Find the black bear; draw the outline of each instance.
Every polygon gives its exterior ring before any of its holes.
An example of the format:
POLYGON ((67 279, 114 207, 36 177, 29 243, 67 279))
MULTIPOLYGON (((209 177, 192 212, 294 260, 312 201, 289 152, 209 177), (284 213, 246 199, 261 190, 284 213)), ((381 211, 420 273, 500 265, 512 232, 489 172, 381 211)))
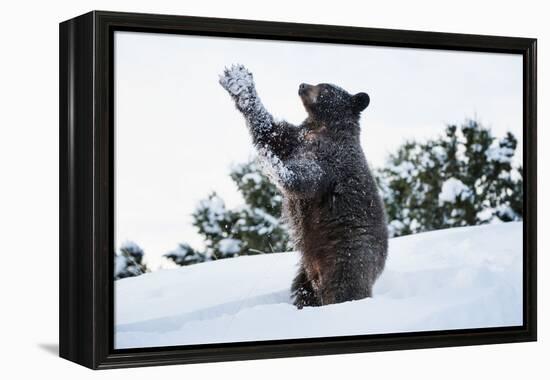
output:
POLYGON ((237 108, 245 118, 254 144, 269 175, 284 195, 283 216, 290 229, 295 246, 301 254, 300 269, 291 287, 294 303, 299 308, 306 306, 318 306, 360 299, 372 296, 373 285, 383 269, 387 255, 388 237, 385 212, 375 181, 370 171, 360 144, 360 114, 369 104, 369 96, 363 92, 353 95, 332 84, 300 84, 298 92, 309 117, 298 127, 283 121, 276 121, 264 107, 256 91, 252 75, 243 65, 233 65, 220 76, 220 83, 234 99, 237 108))

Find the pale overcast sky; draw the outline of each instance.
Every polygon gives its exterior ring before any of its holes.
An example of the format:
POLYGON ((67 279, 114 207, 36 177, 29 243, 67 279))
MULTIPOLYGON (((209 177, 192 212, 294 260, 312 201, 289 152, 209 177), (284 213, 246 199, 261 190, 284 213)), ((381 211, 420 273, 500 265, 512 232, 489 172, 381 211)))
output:
POLYGON ((243 162, 254 153, 244 121, 226 92, 218 85, 218 76, 225 66, 241 62, 253 72, 258 92, 267 108, 277 117, 299 124, 306 115, 297 93, 299 83, 334 83, 353 93, 364 91, 370 95, 371 102, 361 118, 363 149, 372 168, 383 165, 386 156, 407 139, 424 139, 441 133, 445 125, 475 117, 490 128, 498 138, 509 130, 519 138, 521 158, 522 100, 522 56, 514 55, 271 41, 121 32, 115 33, 116 228, 116 246, 126 240, 133 240, 142 247, 154 269, 161 263, 160 257, 184 241, 201 248, 201 239, 191 225, 191 215, 198 201, 214 190, 225 200, 229 208, 243 202, 228 175, 231 164, 243 162))

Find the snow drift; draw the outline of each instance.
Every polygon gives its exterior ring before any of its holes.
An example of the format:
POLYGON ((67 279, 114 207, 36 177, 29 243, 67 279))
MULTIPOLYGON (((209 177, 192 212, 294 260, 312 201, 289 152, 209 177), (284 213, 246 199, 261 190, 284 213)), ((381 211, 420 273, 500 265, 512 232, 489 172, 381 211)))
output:
POLYGON ((522 222, 449 229, 391 239, 386 269, 375 285, 373 298, 314 308, 297 309, 291 304, 289 287, 297 269, 298 253, 285 253, 239 257, 151 273, 115 282, 115 348, 126 348, 334 336, 509 326, 522 325, 522 222))

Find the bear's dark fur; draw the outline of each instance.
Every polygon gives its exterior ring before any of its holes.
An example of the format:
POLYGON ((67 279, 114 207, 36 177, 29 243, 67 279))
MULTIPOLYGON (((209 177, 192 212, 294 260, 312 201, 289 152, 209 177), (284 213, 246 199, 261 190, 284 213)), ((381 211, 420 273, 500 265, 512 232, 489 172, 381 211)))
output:
POLYGON ((238 110, 245 116, 254 144, 270 176, 280 189, 284 197, 284 217, 289 226, 296 247, 301 253, 300 269, 292 285, 293 302, 298 308, 324 305, 360 299, 371 296, 374 283, 383 270, 387 254, 388 236, 383 206, 360 144, 359 136, 360 132, 359 120, 360 114, 369 104, 369 96, 364 93, 352 95, 332 84, 300 85, 299 93, 309 117, 298 127, 283 121, 275 121, 262 104, 256 92, 251 73, 242 65, 235 65, 225 71, 220 78, 220 83, 234 99, 238 110))

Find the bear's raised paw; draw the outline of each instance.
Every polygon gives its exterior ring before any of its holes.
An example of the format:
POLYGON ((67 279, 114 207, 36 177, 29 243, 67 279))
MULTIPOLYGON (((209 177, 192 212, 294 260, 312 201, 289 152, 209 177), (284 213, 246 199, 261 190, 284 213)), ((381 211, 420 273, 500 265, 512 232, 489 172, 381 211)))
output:
POLYGON ((240 64, 236 64, 228 68, 226 67, 222 75, 219 76, 219 83, 232 95, 236 97, 240 96, 241 94, 248 93, 250 94, 254 89, 254 85, 253 76, 244 65, 240 64))

